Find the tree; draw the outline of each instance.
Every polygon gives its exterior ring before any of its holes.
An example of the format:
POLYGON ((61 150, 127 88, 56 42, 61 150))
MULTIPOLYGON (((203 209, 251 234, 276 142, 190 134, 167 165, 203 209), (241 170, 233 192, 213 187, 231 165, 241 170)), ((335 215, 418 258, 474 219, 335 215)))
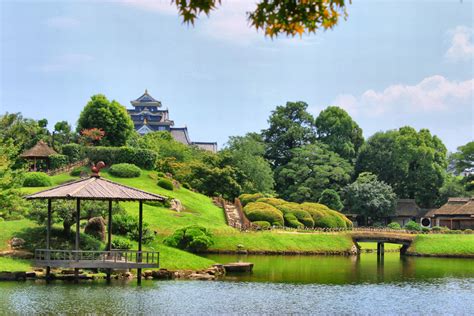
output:
POLYGON ((345 187, 343 191, 345 208, 347 212, 363 215, 366 220, 366 225, 369 217, 374 220, 382 220, 387 217, 394 214, 396 205, 397 197, 390 185, 378 180, 376 175, 370 173, 362 172, 355 182, 345 187))
POLYGON ((77 130, 78 133, 85 129, 90 129, 94 128, 101 129, 105 132, 105 136, 100 143, 104 145, 120 146, 125 145, 128 138, 134 130, 134 125, 124 106, 114 100, 110 102, 103 94, 98 94, 91 97, 91 99, 84 108, 81 113, 78 121, 77 130))
POLYGON ((356 174, 363 172, 370 172, 377 175, 378 179, 389 184, 400 198, 410 198, 415 199, 419 205, 426 208, 433 207, 436 203, 446 173, 447 161, 446 148, 440 139, 436 136, 432 136, 428 129, 423 129, 418 132, 410 127, 403 127, 397 130, 376 133, 362 146, 356 162, 356 174))
POLYGON ((265 145, 262 140, 261 135, 254 133, 250 133, 244 136, 229 136, 228 147, 222 151, 222 155, 226 153, 230 156, 230 164, 238 169, 244 174, 245 180, 242 184, 242 191, 246 193, 255 193, 259 192, 266 193, 272 193, 274 185, 273 173, 270 165, 266 159, 263 156, 265 152, 265 145))
POLYGON ((336 106, 331 106, 323 110, 316 119, 315 123, 317 130, 318 140, 328 145, 331 150, 337 153, 342 157, 351 161, 355 159, 360 147, 364 141, 362 134, 362 130, 346 111, 336 106))
POLYGON ((452 154, 452 157, 455 167, 457 173, 460 173, 468 169, 470 169, 474 168, 474 141, 471 141, 464 145, 457 148, 457 152, 452 154))
POLYGON ((71 125, 66 121, 59 121, 54 125, 53 138, 53 144, 68 144, 72 138, 73 137, 71 125))
POLYGON ((321 204, 325 205, 331 209, 334 210, 340 211, 343 207, 339 194, 334 190, 330 189, 325 189, 321 194, 321 195, 318 202, 321 204))
MULTIPOLYGON (((261 0, 257 2, 257 7, 253 12, 247 12, 249 23, 258 30, 263 30, 267 36, 273 37, 281 34, 285 34, 290 36, 301 35, 305 32, 314 33, 321 28, 325 30, 335 26, 338 22, 340 15, 346 16, 346 3, 351 0, 329 0, 325 1, 317 0, 296 1, 280 0, 261 0)), ((177 7, 180 15, 183 17, 184 22, 193 24, 201 12, 207 15, 221 4, 221 0, 173 0, 177 7)))
POLYGON ((466 190, 462 177, 458 177, 448 174, 446 178, 442 187, 440 188, 438 201, 436 202, 436 206, 440 206, 446 203, 449 197, 469 197, 470 195, 466 190))
POLYGON ((316 140, 316 134, 313 116, 307 112, 308 105, 303 102, 287 102, 286 106, 278 106, 272 113, 268 121, 269 125, 268 129, 262 131, 263 139, 267 148, 265 156, 270 162, 274 169, 287 163, 292 159, 292 150, 302 146, 314 143, 316 140))
POLYGON ((332 189, 337 191, 350 182, 353 169, 349 162, 342 158, 337 154, 329 150, 327 145, 321 143, 311 144, 293 150, 293 157, 289 163, 280 167, 275 170, 275 176, 277 187, 277 192, 282 198, 290 201, 299 202, 310 201, 317 202, 320 198, 322 192, 326 189, 332 189))

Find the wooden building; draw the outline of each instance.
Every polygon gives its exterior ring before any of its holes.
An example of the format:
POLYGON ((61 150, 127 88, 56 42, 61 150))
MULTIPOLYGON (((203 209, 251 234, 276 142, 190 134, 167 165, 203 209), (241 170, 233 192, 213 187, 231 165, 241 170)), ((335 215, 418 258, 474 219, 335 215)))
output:
POLYGON ((439 208, 429 211, 424 217, 431 220, 431 226, 443 226, 447 227, 451 229, 474 229, 474 198, 453 197, 448 199, 448 202, 439 208))
POLYGON ((426 210, 420 208, 414 199, 398 199, 394 215, 387 218, 387 223, 393 222, 397 222, 403 227, 407 222, 412 221, 419 222, 426 212, 426 210))
POLYGON ((46 144, 42 139, 36 145, 29 149, 23 152, 20 157, 31 161, 31 165, 30 170, 37 171, 41 168, 38 168, 38 160, 44 161, 46 165, 45 164, 46 172, 50 167, 50 163, 49 156, 56 154, 58 153, 46 144))

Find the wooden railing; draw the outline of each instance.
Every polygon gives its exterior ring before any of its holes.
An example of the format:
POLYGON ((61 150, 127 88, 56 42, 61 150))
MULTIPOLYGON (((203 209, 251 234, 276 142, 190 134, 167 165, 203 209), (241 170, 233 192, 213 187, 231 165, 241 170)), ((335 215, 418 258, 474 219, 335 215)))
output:
POLYGON ((131 263, 154 264, 159 265, 159 252, 151 251, 122 250, 100 251, 74 250, 59 250, 37 249, 35 251, 35 260, 40 261, 93 261, 121 263, 131 263))

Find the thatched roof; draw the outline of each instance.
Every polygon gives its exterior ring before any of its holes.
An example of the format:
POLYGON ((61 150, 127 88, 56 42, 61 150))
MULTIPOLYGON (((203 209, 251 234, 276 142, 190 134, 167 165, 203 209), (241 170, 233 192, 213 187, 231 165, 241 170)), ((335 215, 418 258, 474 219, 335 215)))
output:
POLYGON ((22 153, 19 157, 26 158, 46 158, 57 153, 54 149, 50 148, 44 141, 40 140, 36 145, 22 153))
POLYGON ((396 216, 400 216, 413 217, 421 216, 423 212, 420 208, 416 203, 417 202, 413 199, 398 199, 396 208, 395 213, 396 216))
POLYGON ((427 216, 454 215, 469 215, 474 216, 474 198, 449 198, 447 203, 442 206, 438 209, 430 211, 427 216))
POLYGON ((156 194, 150 193, 130 187, 102 178, 93 176, 93 177, 88 178, 60 185, 53 188, 29 195, 25 198, 30 199, 75 199, 77 198, 87 200, 104 200, 127 201, 163 201, 167 198, 156 194))

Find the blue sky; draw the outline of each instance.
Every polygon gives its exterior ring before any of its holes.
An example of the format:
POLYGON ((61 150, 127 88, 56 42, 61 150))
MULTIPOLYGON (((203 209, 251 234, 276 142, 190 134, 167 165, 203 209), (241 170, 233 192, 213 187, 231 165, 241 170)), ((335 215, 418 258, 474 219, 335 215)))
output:
POLYGON ((427 128, 440 137, 451 151, 474 138, 473 2, 468 0, 425 1, 417 0, 368 1, 356 0, 348 8, 348 19, 340 22, 333 30, 291 39, 284 37, 271 40, 249 27, 244 13, 254 7, 254 1, 223 1, 222 7, 208 18, 203 16, 194 27, 183 25, 169 0, 65 1, 24 1, 0 0, 0 58, 1 62, 0 101, 1 112, 22 112, 25 117, 47 118, 52 126, 58 120, 66 120, 74 125, 82 108, 93 94, 102 93, 128 107, 129 101, 140 96, 146 88, 169 109, 176 126, 188 126, 193 141, 217 141, 221 147, 230 135, 240 135, 265 128, 271 110, 288 101, 305 101, 315 116, 328 105, 338 105, 346 109, 361 126, 366 138, 377 131, 409 125, 419 128, 427 128))

